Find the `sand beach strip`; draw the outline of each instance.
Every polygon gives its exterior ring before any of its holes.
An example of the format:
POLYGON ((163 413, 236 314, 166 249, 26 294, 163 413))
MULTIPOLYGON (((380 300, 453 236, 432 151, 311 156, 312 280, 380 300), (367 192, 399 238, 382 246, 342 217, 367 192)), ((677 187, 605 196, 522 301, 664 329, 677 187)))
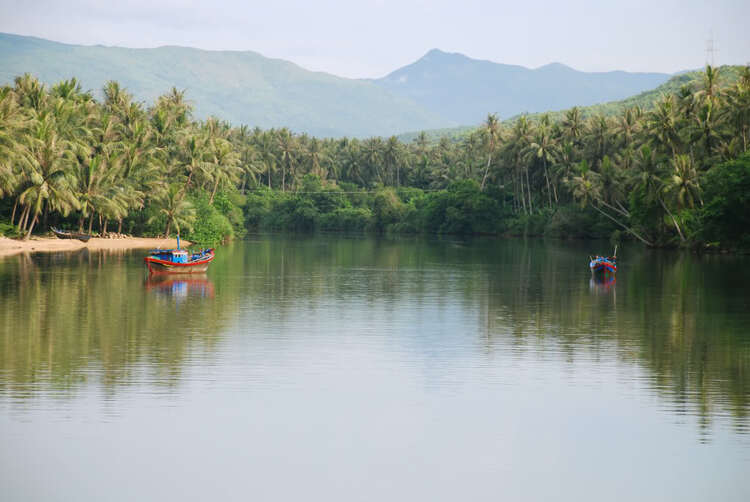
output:
MULTIPOLYGON (((104 238, 92 238, 86 243, 72 239, 59 239, 55 237, 33 237, 25 241, 0 237, 0 258, 20 253, 53 252, 75 251, 82 249, 111 251, 135 249, 176 248, 177 244, 176 239, 132 237, 112 239, 104 238)), ((184 248, 192 244, 185 240, 181 240, 181 244, 184 248)))

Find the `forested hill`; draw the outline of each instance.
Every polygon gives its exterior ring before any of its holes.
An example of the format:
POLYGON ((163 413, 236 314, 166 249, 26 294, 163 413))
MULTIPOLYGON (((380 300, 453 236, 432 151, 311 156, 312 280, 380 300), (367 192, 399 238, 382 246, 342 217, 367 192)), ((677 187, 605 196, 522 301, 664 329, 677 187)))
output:
MULTIPOLYGON (((582 118, 588 118, 600 115, 606 117, 613 117, 623 113, 628 108, 638 107, 644 111, 651 110, 664 96, 695 92, 703 83, 704 73, 698 70, 681 73, 672 77, 662 84, 654 88, 623 99, 586 106, 575 106, 582 118)), ((425 136, 429 141, 436 142, 443 138, 454 140, 459 140, 466 137, 481 127, 477 124, 422 131, 414 131, 398 135, 398 139, 405 142, 411 142, 424 132, 425 136)), ((719 67, 718 87, 723 89, 735 84, 743 71, 743 66, 726 65, 719 67)), ((546 115, 553 121, 558 121, 564 119, 566 114, 570 112, 571 108, 552 111, 548 110, 538 113, 520 114, 509 117, 502 116, 498 117, 507 125, 511 125, 522 116, 533 119, 546 115)))
POLYGON ((621 71, 598 73, 581 72, 559 63, 550 64, 534 69, 473 59, 459 53, 448 53, 433 49, 420 59, 374 82, 386 89, 413 100, 429 109, 438 110, 446 117, 462 125, 478 124, 490 113, 496 113, 503 119, 522 113, 531 113, 562 109, 622 99, 663 84, 671 76, 661 73, 629 73, 621 71))
POLYGON ((133 49, 114 47, 69 45, 36 38, 0 33, 0 84, 12 84, 14 78, 28 72, 50 85, 75 76, 86 89, 93 90, 96 97, 101 98, 101 90, 106 81, 115 80, 129 90, 137 100, 150 103, 174 86, 186 92, 187 99, 195 105, 195 117, 204 118, 213 115, 237 125, 244 124, 265 128, 287 127, 296 132, 304 132, 320 137, 389 135, 405 131, 446 127, 458 124, 370 82, 309 71, 287 61, 271 59, 250 51, 209 51, 179 47, 163 47, 152 49, 133 49))
POLYGON ((264 128, 287 127, 296 132, 322 137, 349 137, 386 136, 414 131, 478 124, 491 112, 497 112, 503 119, 518 113, 554 110, 620 99, 657 86, 669 77, 664 74, 638 74, 621 72, 585 73, 556 63, 533 70, 518 66, 504 65, 434 50, 416 62, 393 72, 385 78, 373 81, 343 78, 325 73, 308 71, 288 61, 267 58, 252 51, 209 51, 180 47, 163 47, 151 49, 69 45, 36 38, 0 33, 0 84, 12 83, 15 77, 28 72, 50 85, 74 76, 99 99, 105 81, 114 80, 129 90, 137 100, 150 103, 174 86, 186 92, 186 98, 195 105, 195 118, 204 118, 213 115, 237 125, 242 124, 264 128))

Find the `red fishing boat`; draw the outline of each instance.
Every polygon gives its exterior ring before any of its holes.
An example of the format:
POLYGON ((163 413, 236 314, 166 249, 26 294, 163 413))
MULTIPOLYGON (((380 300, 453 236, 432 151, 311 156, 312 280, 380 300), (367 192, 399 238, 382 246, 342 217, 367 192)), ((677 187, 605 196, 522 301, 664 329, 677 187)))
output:
POLYGON ((589 266, 592 273, 596 276, 608 276, 616 274, 617 270, 617 260, 616 256, 617 246, 615 246, 615 250, 613 256, 596 256, 590 257, 590 261, 589 266))
POLYGON ((152 250, 148 256, 144 258, 150 274, 184 274, 205 273, 210 263, 215 258, 215 253, 213 248, 206 249, 196 252, 191 253, 186 250, 180 248, 180 241, 178 236, 177 241, 178 245, 177 249, 158 249, 152 250))

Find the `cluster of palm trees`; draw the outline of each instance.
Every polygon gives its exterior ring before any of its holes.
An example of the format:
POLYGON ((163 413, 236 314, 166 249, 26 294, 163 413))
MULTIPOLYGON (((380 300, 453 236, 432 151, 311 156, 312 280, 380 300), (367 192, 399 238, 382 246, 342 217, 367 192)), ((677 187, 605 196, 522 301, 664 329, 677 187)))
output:
POLYGON ((211 202, 220 187, 238 182, 242 173, 240 154, 230 141, 231 129, 215 120, 198 123, 190 121, 190 108, 182 93, 175 89, 158 99, 153 107, 146 109, 115 82, 108 82, 103 89, 104 99, 99 103, 74 79, 63 81, 49 89, 28 74, 15 79, 15 86, 0 87, 0 197, 13 200, 10 221, 28 239, 38 222, 45 224, 50 214, 66 217, 74 212, 80 232, 87 226, 90 233, 96 219, 100 231, 106 234, 108 222, 118 222, 120 232, 123 219, 151 204, 158 209, 155 213, 165 215, 168 234, 170 225, 191 222, 195 212, 185 197, 190 189, 202 189, 211 194, 211 202))
POLYGON ((459 140, 429 141, 424 132, 407 145, 395 137, 320 139, 282 129, 235 127, 214 118, 195 122, 183 92, 173 89, 147 108, 114 82, 106 83, 100 103, 73 78, 48 89, 28 74, 15 79, 15 85, 0 88, 0 196, 6 200, 11 223, 27 236, 51 214, 77 220, 79 230, 96 228, 106 234, 108 222, 116 222, 120 232, 123 221, 146 207, 170 229, 190 226, 196 215, 188 195, 199 191, 207 195, 211 204, 219 191, 269 189, 299 191, 303 176, 314 173, 326 187, 348 186, 355 190, 385 186, 441 189, 458 180, 475 179, 483 190, 501 190, 517 215, 539 214, 573 202, 588 205, 648 244, 659 238, 665 220, 681 239, 680 211, 701 203, 701 174, 718 162, 736 157, 750 147, 750 69, 745 67, 737 83, 720 86, 720 71, 707 65, 700 83, 683 87, 676 95, 665 95, 652 110, 628 109, 616 116, 585 116, 580 108, 569 109, 561 120, 554 121, 547 115, 520 118, 504 123, 491 114, 483 125, 459 140), (647 229, 633 217, 633 192, 638 194, 658 223, 647 229))

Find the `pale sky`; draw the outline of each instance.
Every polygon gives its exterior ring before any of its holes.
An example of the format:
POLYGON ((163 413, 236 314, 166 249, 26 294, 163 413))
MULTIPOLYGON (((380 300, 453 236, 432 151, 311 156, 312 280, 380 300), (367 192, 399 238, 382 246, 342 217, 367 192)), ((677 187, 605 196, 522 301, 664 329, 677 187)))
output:
POLYGON ((132 0, 125 2, 102 0, 0 0, 0 32, 28 35, 69 43, 88 45, 98 44, 131 47, 151 47, 175 45, 224 50, 253 50, 264 55, 289 60, 305 68, 348 77, 380 77, 419 58, 431 48, 464 53, 469 57, 532 67, 558 61, 583 71, 621 70, 670 72, 701 67, 706 61, 706 42, 713 32, 716 64, 745 64, 750 62, 750 0, 719 0, 711 2, 689 0, 609 1, 469 0, 268 0, 262 1, 222 0, 132 0))

